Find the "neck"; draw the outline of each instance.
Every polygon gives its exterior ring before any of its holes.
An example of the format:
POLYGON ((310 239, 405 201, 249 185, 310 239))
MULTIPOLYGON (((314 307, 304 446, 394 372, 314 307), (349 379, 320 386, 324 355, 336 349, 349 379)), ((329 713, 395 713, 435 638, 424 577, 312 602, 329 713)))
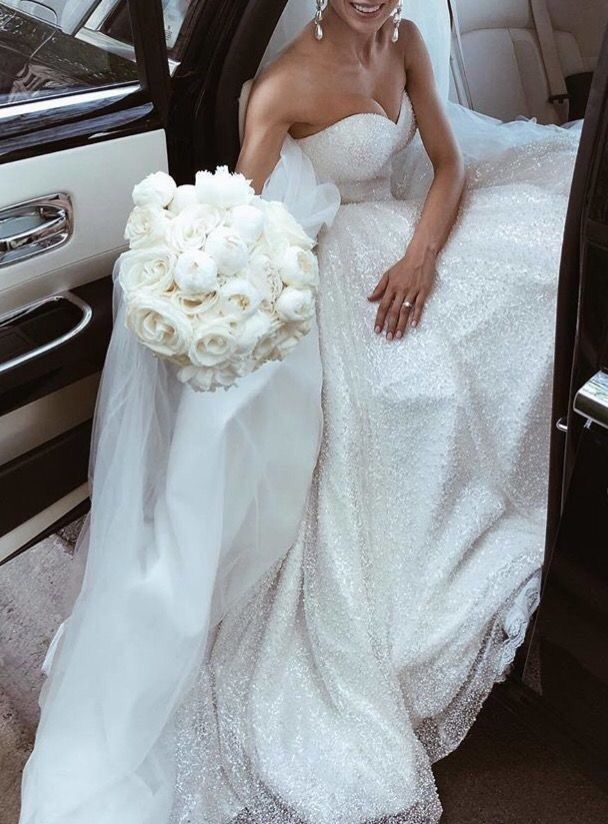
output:
POLYGON ((353 30, 329 5, 324 14, 322 26, 324 33, 324 37, 334 50, 338 50, 342 55, 350 57, 358 62, 367 62, 371 56, 372 50, 376 42, 378 32, 363 34, 353 30))

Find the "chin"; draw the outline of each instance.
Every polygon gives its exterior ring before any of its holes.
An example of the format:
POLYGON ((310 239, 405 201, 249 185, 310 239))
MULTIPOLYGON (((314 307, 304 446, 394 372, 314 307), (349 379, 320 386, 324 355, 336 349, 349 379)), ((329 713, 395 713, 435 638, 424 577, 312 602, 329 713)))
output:
POLYGON ((391 16, 397 4, 396 0, 362 0, 358 3, 353 0, 330 0, 330 4, 335 12, 353 29, 362 33, 371 33, 379 30, 391 16))

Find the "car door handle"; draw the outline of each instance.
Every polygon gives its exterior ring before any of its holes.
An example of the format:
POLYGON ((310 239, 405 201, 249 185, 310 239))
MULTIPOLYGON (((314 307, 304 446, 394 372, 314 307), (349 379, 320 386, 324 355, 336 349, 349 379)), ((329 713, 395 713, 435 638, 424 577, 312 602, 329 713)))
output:
POLYGON ((575 411, 590 421, 608 429, 608 372, 604 371, 600 371, 579 389, 575 397, 573 406, 575 411))
POLYGON ((22 261, 64 244, 71 237, 73 226, 73 210, 70 196, 65 193, 56 193, 50 195, 22 202, 0 210, 0 267, 22 261))
POLYGON ((79 297, 70 292, 56 294, 39 300, 18 309, 12 311, 0 317, 0 333, 12 325, 18 324, 22 319, 26 319, 38 310, 44 309, 60 302, 66 302, 80 310, 80 316, 74 326, 55 338, 31 349, 0 362, 0 375, 23 365, 49 352, 66 343, 81 333, 89 324, 93 316, 93 311, 91 306, 79 297))

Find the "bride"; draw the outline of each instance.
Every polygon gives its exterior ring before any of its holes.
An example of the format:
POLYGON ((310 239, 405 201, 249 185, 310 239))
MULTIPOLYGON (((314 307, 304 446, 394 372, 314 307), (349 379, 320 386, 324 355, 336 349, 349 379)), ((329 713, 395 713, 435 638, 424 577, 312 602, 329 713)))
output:
MULTIPOLYGON (((442 816, 430 766, 460 744, 493 684, 505 675, 538 597, 538 572, 542 562, 553 328, 560 246, 577 138, 574 131, 519 122, 507 126, 444 103, 449 29, 444 3, 426 2, 407 11, 436 27, 424 38, 394 0, 331 0, 260 74, 249 97, 239 168, 267 198, 282 199, 317 240, 321 277, 317 327, 284 362, 266 367, 223 394, 200 395, 181 385, 124 330, 119 289, 116 322, 97 410, 93 460, 92 511, 79 544, 88 554, 83 584, 72 614, 51 647, 38 738, 24 778, 21 824, 369 824, 373 822, 431 824, 442 816)), ((296 32, 304 3, 290 0, 273 46, 283 46, 296 32)))

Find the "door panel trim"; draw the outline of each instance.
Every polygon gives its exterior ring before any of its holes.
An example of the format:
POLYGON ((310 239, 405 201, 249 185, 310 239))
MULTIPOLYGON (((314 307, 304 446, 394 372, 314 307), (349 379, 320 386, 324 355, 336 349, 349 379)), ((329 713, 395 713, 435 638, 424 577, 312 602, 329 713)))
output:
POLYGON ((93 415, 101 373, 96 373, 55 391, 0 417, 0 431, 2 435, 0 442, 0 466, 12 461, 25 453, 41 446, 46 442, 89 420, 93 415))
POLYGON ((46 531, 50 526, 57 522, 65 515, 87 499, 89 492, 88 483, 84 483, 41 512, 37 513, 35 517, 20 525, 10 532, 0 538, 0 563, 6 560, 15 552, 15 548, 24 546, 46 531))

